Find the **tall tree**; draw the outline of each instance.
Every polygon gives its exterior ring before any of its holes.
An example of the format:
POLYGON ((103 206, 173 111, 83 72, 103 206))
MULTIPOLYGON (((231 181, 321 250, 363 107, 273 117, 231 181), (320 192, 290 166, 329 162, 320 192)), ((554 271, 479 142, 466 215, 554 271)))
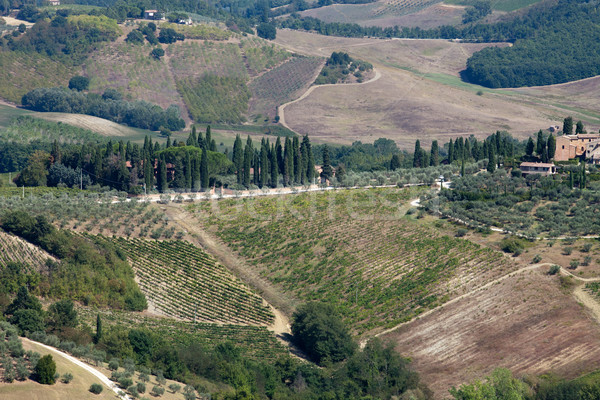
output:
POLYGON ((255 149, 253 156, 253 180, 254 184, 258 186, 260 181, 260 159, 259 152, 255 149))
POLYGON ((293 162, 294 182, 299 183, 301 182, 301 177, 303 168, 302 165, 301 160, 300 143, 298 137, 294 136, 292 140, 293 162))
POLYGON ((270 151, 270 185, 273 189, 277 187, 278 179, 278 166, 276 152, 275 147, 273 146, 270 151))
POLYGON ((556 149, 556 138, 551 133, 547 141, 547 151, 548 157, 549 159, 553 159, 555 155, 556 149))
POLYGON ((237 179, 238 185, 242 183, 243 156, 244 152, 242 142, 239 133, 236 137, 233 148, 233 160, 235 171, 237 175, 237 179))
POLYGON ((413 157, 413 168, 419 168, 423 166, 422 163, 422 153, 420 144, 420 140, 417 139, 415 143, 415 147, 413 157))
POLYGON ((185 151, 185 188, 188 189, 188 190, 192 188, 192 164, 191 157, 189 151, 185 151))
POLYGON ((488 160, 487 171, 491 173, 495 172, 496 166, 496 158, 494 146, 488 146, 488 160))
POLYGON ((193 190, 197 191, 201 186, 201 181, 200 160, 197 154, 195 154, 192 159, 192 186, 193 190))
POLYGON ((247 189, 250 185, 250 176, 252 161, 254 154, 251 137, 248 134, 246 145, 244 150, 243 167, 242 185, 244 185, 247 189))
POLYGON ((332 167, 331 166, 330 159, 329 150, 327 145, 323 145, 322 152, 323 162, 322 167, 322 171, 320 175, 322 179, 328 180, 332 177, 333 173, 332 167))
POLYGON ((268 186, 269 164, 269 158, 267 146, 266 142, 264 138, 261 144, 260 159, 260 176, 259 185, 261 188, 268 186))
POLYGON ((203 191, 209 188, 209 184, 210 182, 209 178, 208 163, 208 152, 205 146, 202 150, 202 151, 200 166, 201 187, 203 191))
POLYGON ((579 120, 576 125, 576 131, 575 129, 576 134, 581 134, 585 133, 585 131, 583 123, 581 120, 579 120))
POLYGON ((566 135, 571 135, 573 132, 573 118, 569 116, 570 117, 566 117, 563 122, 563 134, 566 135))
POLYGON ((197 144, 197 139, 195 126, 194 126, 191 131, 186 142, 186 145, 189 146, 196 146, 197 144))
POLYGON ((285 142, 284 154, 283 159, 283 165, 284 167, 283 172, 283 176, 284 186, 289 186, 293 178, 293 162, 291 144, 290 138, 286 137, 285 142))
POLYGON ((303 139, 303 144, 305 145, 306 153, 306 179, 308 184, 312 184, 313 179, 315 174, 315 164, 313 155, 312 148, 308 135, 305 135, 303 139))
POLYGON ((438 166, 439 164, 439 147, 438 142, 437 140, 433 140, 432 142, 430 154, 430 165, 433 166, 438 166))
POLYGON ((394 171, 399 168, 401 167, 400 160, 398 154, 393 154, 390 161, 390 165, 389 169, 392 171, 394 171))
POLYGON ((454 148, 452 139, 450 139, 448 147, 448 163, 452 163, 454 160, 454 148))
POLYGON ((97 316, 96 327, 96 333, 93 339, 94 343, 98 344, 101 339, 103 334, 102 327, 102 322, 100 314, 98 312, 97 316))
POLYGON ((168 188, 167 175, 167 170, 166 163, 165 159, 161 157, 158 162, 158 180, 157 185, 158 190, 161 194, 166 192, 168 188))
POLYGON ((280 137, 278 136, 276 141, 275 148, 278 167, 278 172, 282 175, 284 170, 283 157, 283 149, 281 143, 280 137))
POLYGON ((545 145, 545 142, 543 138, 543 134, 542 130, 539 130, 537 135, 536 150, 536 154, 541 157, 543 153, 545 145))
POLYGON ((533 139, 530 137, 528 140, 526 147, 526 153, 528 156, 532 156, 534 151, 535 145, 533 139))
POLYGON ((212 138, 211 129, 210 125, 208 125, 206 129, 206 134, 205 141, 207 145, 207 149, 210 151, 216 152, 217 151, 216 146, 216 141, 212 138))

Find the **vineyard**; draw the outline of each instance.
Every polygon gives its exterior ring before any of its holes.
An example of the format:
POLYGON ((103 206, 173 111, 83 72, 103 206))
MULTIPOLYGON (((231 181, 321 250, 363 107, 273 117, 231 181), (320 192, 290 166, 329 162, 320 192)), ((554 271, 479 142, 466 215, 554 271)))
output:
POLYGON ((186 322, 163 318, 153 318, 134 313, 115 311, 101 311, 80 307, 78 311, 81 320, 90 325, 94 324, 98 311, 101 315, 103 323, 109 325, 120 325, 144 327, 162 335, 166 340, 171 340, 178 345, 184 345, 192 343, 198 343, 209 348, 213 348, 221 343, 230 342, 240 348, 245 356, 255 359, 269 360, 277 358, 281 355, 286 354, 286 349, 278 341, 272 333, 262 326, 253 326, 186 322))
POLYGON ((404 15, 414 13, 423 9, 430 6, 440 2, 441 1, 435 0, 386 0, 382 6, 378 8, 373 11, 373 16, 396 15, 404 15))
POLYGON ((214 122, 239 124, 245 121, 245 116, 248 109, 248 102, 251 95, 243 78, 221 77, 214 75, 206 75, 196 81, 189 79, 184 79, 177 81, 177 87, 182 96, 184 101, 187 106, 190 116, 195 121, 209 123, 214 122))
POLYGON ((281 47, 268 43, 259 38, 248 38, 241 41, 240 45, 245 56, 249 73, 252 75, 256 75, 263 71, 271 68, 279 64, 287 59, 291 56, 291 53, 281 47))
POLYGON ((298 97, 302 92, 306 90, 317 73, 323 64, 323 59, 314 57, 293 57, 288 61, 276 67, 253 80, 249 86, 252 93, 252 98, 250 102, 250 114, 255 115, 259 114, 274 117, 276 113, 277 106, 288 102, 298 97))
POLYGON ((319 300, 337 305, 358 334, 385 327, 389 327, 410 319, 452 298, 481 286, 493 279, 515 268, 514 264, 497 252, 468 241, 443 235, 433 229, 405 218, 405 202, 418 194, 415 190, 383 189, 303 194, 281 198, 262 198, 219 201, 216 205, 200 204, 190 206, 206 229, 215 233, 232 249, 260 271, 261 275, 284 291, 302 301, 319 300))
POLYGON ((0 78, 4 84, 0 86, 0 97, 9 101, 20 104, 22 96, 34 88, 43 87, 48 87, 65 86, 71 76, 76 74, 76 69, 37 53, 29 53, 25 54, 20 52, 6 51, 0 52, 0 78))
POLYGON ((23 143, 28 143, 34 140, 44 142, 52 142, 56 140, 61 143, 75 143, 79 144, 84 143, 105 141, 104 137, 96 133, 89 130, 76 127, 66 124, 46 121, 27 116, 22 116, 14 119, 12 123, 4 129, 0 129, 0 139, 12 142, 23 143))
POLYGON ((199 248, 185 241, 159 241, 121 238, 111 239, 102 236, 101 239, 112 242, 125 252, 133 267, 141 290, 160 313, 183 320, 225 323, 238 323, 258 325, 269 325, 274 317, 268 307, 264 305, 262 299, 250 290, 212 257, 199 248))
POLYGON ((206 74, 236 78, 247 79, 247 71, 244 64, 243 55, 238 44, 232 43, 189 41, 184 41, 183 43, 171 44, 165 49, 166 54, 168 55, 171 69, 176 79, 185 79, 198 78, 206 74))
POLYGON ((5 267, 10 262, 24 263, 38 271, 46 266, 46 261, 49 259, 56 260, 52 256, 39 248, 24 240, 16 236, 0 231, 0 267, 5 267))
POLYGON ((213 25, 205 24, 194 25, 192 26, 170 23, 161 24, 161 29, 170 28, 184 35, 186 39, 218 40, 227 40, 231 36, 231 32, 226 30, 221 29, 213 25))

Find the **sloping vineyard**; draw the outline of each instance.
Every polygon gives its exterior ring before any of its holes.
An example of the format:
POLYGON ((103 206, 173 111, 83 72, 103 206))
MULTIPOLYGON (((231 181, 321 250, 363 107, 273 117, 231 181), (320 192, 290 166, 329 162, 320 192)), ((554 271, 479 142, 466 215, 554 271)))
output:
POLYGON ((166 315, 185 320, 224 323, 239 323, 257 325, 269 325, 274 317, 268 306, 264 305, 262 298, 251 291, 240 281, 208 254, 199 248, 185 241, 160 241, 137 239, 113 238, 99 237, 112 242, 125 252, 133 267, 141 289, 148 299, 158 310, 166 315))
POLYGON ((193 343, 197 343, 207 348, 213 348, 222 343, 232 343, 241 350, 244 356, 255 359, 268 360, 276 359, 281 355, 288 353, 286 349, 266 327, 258 326, 200 323, 180 321, 164 318, 153 318, 135 313, 110 310, 95 310, 85 307, 79 307, 78 312, 81 319, 86 323, 91 325, 95 324, 97 313, 101 314, 103 323, 109 326, 114 325, 137 326, 149 329, 177 345, 185 345, 193 343))
POLYGON ((283 48, 267 42, 259 38, 248 38, 242 40, 240 44, 246 59, 248 70, 251 75, 255 75, 264 70, 271 68, 287 59, 291 56, 291 53, 283 48))
POLYGON ((0 267, 4 267, 10 262, 16 262, 26 264, 37 270, 41 269, 46 264, 46 260, 50 259, 54 260, 56 259, 49 254, 28 242, 16 236, 0 231, 0 267))
POLYGON ((330 302, 338 306, 358 333, 391 326, 410 319, 459 295, 475 289, 517 267, 499 253, 468 241, 441 234, 436 230, 406 218, 402 206, 412 196, 417 196, 412 190, 379 189, 375 190, 346 191, 290 196, 285 199, 265 198, 220 201, 217 205, 199 204, 190 206, 208 230, 212 230, 233 250, 246 259, 260 271, 261 275, 300 300, 316 300, 330 302))

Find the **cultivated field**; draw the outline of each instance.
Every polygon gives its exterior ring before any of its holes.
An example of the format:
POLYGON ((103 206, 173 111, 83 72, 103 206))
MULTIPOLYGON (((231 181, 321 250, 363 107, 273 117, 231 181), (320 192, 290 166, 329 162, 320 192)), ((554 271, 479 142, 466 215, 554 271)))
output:
POLYGON ((393 343, 401 354, 411 357, 413 364, 423 379, 435 393, 437 399, 447 398, 448 390, 451 386, 481 378, 497 367, 509 368, 518 375, 552 372, 572 378, 595 369, 600 365, 600 350, 597 345, 600 335, 600 328, 587 312, 571 295, 571 290, 565 278, 545 275, 548 266, 515 275, 474 294, 403 326, 382 338, 393 343))
POLYGON ((14 235, 0 231, 0 267, 6 267, 7 263, 14 262, 26 264, 35 270, 39 271, 45 268, 47 259, 54 260, 56 259, 46 252, 26 241, 14 235))
MULTIPOLYGON (((497 130, 507 130, 517 137, 523 138, 537 131, 560 123, 567 114, 582 119, 591 131, 600 126, 600 119, 593 107, 584 104, 586 98, 593 104, 600 100, 600 95, 591 90, 577 102, 578 106, 569 105, 573 100, 548 100, 543 95, 525 94, 526 90, 492 90, 460 81, 459 73, 472 53, 486 46, 482 44, 455 43, 443 40, 394 40, 337 38, 302 32, 283 30, 278 33, 277 42, 304 54, 325 56, 340 50, 346 51, 353 56, 371 62, 383 77, 375 82, 360 86, 345 86, 320 88, 301 101, 285 108, 285 119, 290 128, 301 134, 309 133, 316 140, 350 144, 356 140, 372 140, 382 137, 392 138, 403 148, 412 149, 417 138, 427 143, 432 139, 447 141, 450 137, 475 135, 482 138, 497 130)), ((576 89, 566 88, 572 95, 566 99, 577 98, 576 89)))
POLYGON ((234 251, 260 272, 261 276, 286 294, 300 301, 315 300, 330 302, 339 306, 356 334, 375 332, 407 320, 514 269, 515 265, 499 253, 464 240, 450 237, 406 219, 404 202, 417 195, 411 190, 387 189, 383 190, 363 190, 300 194, 282 197, 233 200, 197 204, 189 206, 206 230, 215 234, 234 251))
POLYGON ((211 256, 199 248, 185 241, 162 241, 135 239, 128 240, 123 238, 114 239, 102 238, 112 243, 125 252, 134 270, 140 288, 158 314, 189 321, 248 324, 255 325, 269 325, 273 320, 273 314, 260 297, 251 291, 211 256))

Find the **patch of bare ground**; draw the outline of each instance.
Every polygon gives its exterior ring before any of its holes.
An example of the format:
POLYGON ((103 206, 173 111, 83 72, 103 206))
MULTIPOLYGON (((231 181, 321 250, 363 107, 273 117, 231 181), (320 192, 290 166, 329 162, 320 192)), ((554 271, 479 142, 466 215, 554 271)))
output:
POLYGON ((384 336, 384 340, 392 342, 400 353, 412 358, 415 369, 420 373, 423 380, 435 393, 435 398, 440 399, 447 397, 448 389, 474 379, 480 379, 497 367, 507 367, 517 374, 537 374, 551 371, 566 377, 573 377, 600 367, 600 349, 597 345, 600 335, 600 330, 591 313, 574 299, 570 290, 562 289, 558 276, 547 276, 544 268, 517 274, 487 288, 446 306, 424 317, 415 320, 384 336))
POLYGON ((427 143, 434 139, 446 141, 453 137, 474 135, 481 138, 485 137, 495 130, 509 130, 514 136, 522 138, 540 129, 555 124, 564 117, 564 113, 531 103, 518 101, 503 93, 491 91, 479 96, 475 88, 461 82, 458 76, 470 54, 487 46, 483 44, 452 43, 444 40, 395 40, 335 38, 314 34, 281 30, 276 42, 305 54, 328 56, 333 51, 346 51, 354 57, 371 62, 382 75, 382 79, 360 87, 342 85, 314 90, 308 97, 287 107, 285 119, 290 128, 301 134, 309 133, 314 140, 348 144, 358 140, 368 141, 383 137, 394 139, 401 148, 413 148, 416 138, 427 143))

